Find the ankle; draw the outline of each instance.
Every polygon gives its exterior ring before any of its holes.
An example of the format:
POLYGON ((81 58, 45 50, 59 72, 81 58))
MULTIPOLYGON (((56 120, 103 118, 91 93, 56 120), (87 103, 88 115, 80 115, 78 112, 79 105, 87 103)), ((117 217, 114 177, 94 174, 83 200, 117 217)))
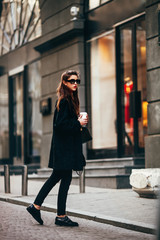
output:
POLYGON ((39 210, 40 210, 40 206, 35 204, 33 204, 36 209, 39 210))
POLYGON ((57 215, 57 217, 62 218, 63 218, 67 215, 57 215))

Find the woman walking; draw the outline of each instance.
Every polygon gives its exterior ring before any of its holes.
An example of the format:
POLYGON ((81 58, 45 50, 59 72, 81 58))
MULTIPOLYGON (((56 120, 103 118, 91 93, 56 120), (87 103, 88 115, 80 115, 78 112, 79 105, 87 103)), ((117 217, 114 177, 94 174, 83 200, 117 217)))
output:
POLYGON ((66 226, 78 226, 78 222, 73 222, 66 214, 66 203, 69 187, 71 183, 72 177, 72 170, 81 171, 85 165, 85 160, 82 151, 81 129, 83 125, 86 125, 88 121, 88 116, 85 120, 79 114, 78 84, 80 84, 79 73, 73 70, 62 73, 61 80, 59 86, 57 90, 58 95, 58 99, 56 103, 53 121, 53 133, 48 167, 53 168, 53 172, 49 178, 44 184, 38 194, 33 204, 27 207, 27 211, 33 216, 33 218, 41 224, 43 224, 43 220, 41 219, 40 208, 44 200, 54 186, 61 180, 59 188, 57 206, 57 215, 55 221, 55 225, 66 226))

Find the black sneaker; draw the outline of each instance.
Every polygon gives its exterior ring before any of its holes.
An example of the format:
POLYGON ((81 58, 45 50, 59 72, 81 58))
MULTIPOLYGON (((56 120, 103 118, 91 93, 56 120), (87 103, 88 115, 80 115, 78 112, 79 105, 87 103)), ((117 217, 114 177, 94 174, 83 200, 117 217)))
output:
POLYGON ((68 226, 71 227, 78 226, 80 225, 76 222, 74 222, 67 216, 63 217, 56 217, 55 222, 56 225, 63 226, 68 226))
POLYGON ((33 217, 36 221, 42 225, 43 225, 43 220, 41 218, 40 210, 36 209, 33 204, 29 206, 25 209, 33 216, 33 217))

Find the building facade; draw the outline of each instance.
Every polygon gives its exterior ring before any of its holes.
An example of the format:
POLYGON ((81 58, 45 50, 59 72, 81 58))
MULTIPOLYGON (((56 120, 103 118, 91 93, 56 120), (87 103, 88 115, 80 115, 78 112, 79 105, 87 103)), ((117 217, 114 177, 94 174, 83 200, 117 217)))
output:
POLYGON ((74 69, 79 71, 81 76, 81 84, 79 88, 81 111, 88 111, 90 120, 89 127, 94 139, 84 147, 86 152, 87 159, 91 159, 133 157, 135 159, 145 159, 145 167, 160 167, 160 77, 159 43, 160 29, 160 1, 152 0, 130 1, 126 0, 94 1, 73 0, 63 1, 48 0, 30 1, 3 1, 1 15, 1 37, 0 78, 0 164, 24 164, 40 163, 41 167, 47 167, 52 133, 52 122, 55 102, 57 97, 56 92, 61 73, 68 69, 74 69), (12 4, 17 3, 17 7, 12 4))

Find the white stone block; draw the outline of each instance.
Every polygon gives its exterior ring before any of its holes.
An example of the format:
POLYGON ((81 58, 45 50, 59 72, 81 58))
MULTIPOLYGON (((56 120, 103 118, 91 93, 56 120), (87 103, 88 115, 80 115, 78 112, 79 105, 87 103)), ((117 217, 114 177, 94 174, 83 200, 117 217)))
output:
POLYGON ((148 180, 145 174, 141 173, 132 173, 130 177, 130 184, 131 186, 139 189, 139 188, 143 188, 147 187, 148 183, 148 180))
POLYGON ((136 188, 144 188, 148 186, 151 187, 156 187, 160 185, 160 168, 153 168, 155 169, 149 168, 151 169, 133 169, 130 178, 130 182, 131 186, 135 187, 136 188))
POLYGON ((147 193, 149 195, 155 195, 157 192, 160 185, 160 168, 148 169, 150 168, 146 169, 134 169, 133 168, 132 173, 130 176, 130 185, 132 186, 133 190, 137 192, 140 196, 142 195, 147 197, 147 193))

